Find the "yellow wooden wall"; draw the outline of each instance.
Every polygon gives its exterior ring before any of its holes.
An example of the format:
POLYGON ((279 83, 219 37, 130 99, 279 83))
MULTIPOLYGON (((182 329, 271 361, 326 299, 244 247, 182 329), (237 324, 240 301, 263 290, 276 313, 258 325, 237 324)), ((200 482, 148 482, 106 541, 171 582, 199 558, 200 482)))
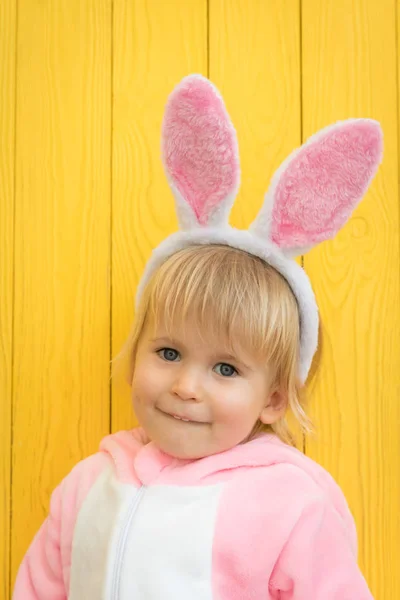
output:
POLYGON ((239 134, 243 182, 231 223, 246 227, 256 215, 271 175, 288 153, 319 128, 347 117, 371 117, 381 121, 385 136, 385 160, 367 196, 340 235, 304 257, 304 265, 313 282, 322 314, 321 373, 308 385, 319 439, 307 443, 304 451, 325 466, 342 486, 356 520, 359 536, 359 562, 376 600, 397 600, 400 596, 400 441, 399 137, 398 66, 400 11, 393 0, 112 0, 0 0, 0 574, 0 600, 9 600, 19 562, 47 512, 51 492, 77 461, 97 450, 99 441, 106 433, 134 425, 127 386, 110 379, 110 358, 117 353, 132 322, 134 291, 151 249, 178 226, 159 158, 160 125, 167 95, 182 76, 196 71, 209 76, 221 90, 239 134))

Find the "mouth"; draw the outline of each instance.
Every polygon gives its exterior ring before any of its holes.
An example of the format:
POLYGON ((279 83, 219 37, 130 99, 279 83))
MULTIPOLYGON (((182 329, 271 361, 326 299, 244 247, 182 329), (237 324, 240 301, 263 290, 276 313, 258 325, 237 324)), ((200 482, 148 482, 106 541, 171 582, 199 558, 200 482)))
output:
POLYGON ((165 412, 160 409, 158 409, 162 414, 168 417, 177 421, 179 421, 195 425, 198 424, 206 424, 205 422, 194 420, 179 416, 173 413, 169 413, 165 412))

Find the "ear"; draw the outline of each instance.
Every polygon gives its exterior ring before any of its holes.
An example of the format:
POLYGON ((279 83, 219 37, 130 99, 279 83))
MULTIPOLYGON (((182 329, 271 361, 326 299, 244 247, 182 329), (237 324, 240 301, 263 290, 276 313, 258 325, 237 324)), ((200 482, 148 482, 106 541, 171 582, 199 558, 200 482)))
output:
POLYGON ((239 186, 240 174, 236 134, 218 90, 205 78, 200 75, 192 75, 183 79, 170 96, 166 108, 162 130, 162 148, 163 162, 168 180, 176 201, 176 208, 181 229, 203 226, 220 226, 228 223, 229 213, 239 186))
POLYGON ((381 128, 377 121, 366 119, 350 119, 325 128, 310 138, 302 147, 291 154, 273 176, 270 188, 266 195, 262 209, 249 229, 256 235, 273 241, 288 256, 293 257, 305 252, 320 242, 334 237, 347 221, 367 190, 375 174, 382 159, 383 136, 381 128))
POLYGON ((260 421, 264 424, 271 424, 277 421, 283 417, 286 411, 287 407, 287 396, 280 390, 276 390, 269 395, 266 405, 263 408, 261 413, 259 417, 260 421))

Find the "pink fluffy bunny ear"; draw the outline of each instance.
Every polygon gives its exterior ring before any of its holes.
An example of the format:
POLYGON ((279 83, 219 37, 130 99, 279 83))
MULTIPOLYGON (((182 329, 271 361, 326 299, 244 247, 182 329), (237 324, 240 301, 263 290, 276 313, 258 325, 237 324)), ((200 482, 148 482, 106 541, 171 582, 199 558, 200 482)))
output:
POLYGON ((240 173, 238 151, 236 134, 218 90, 205 78, 200 75, 192 75, 184 78, 171 94, 167 103, 162 130, 162 152, 165 171, 176 201, 176 207, 181 229, 188 229, 201 226, 211 227, 227 224, 230 210, 239 187, 240 173))
POLYGON ((287 158, 273 177, 262 208, 256 219, 250 227, 251 231, 261 238, 272 240, 287 256, 294 257, 307 251, 317 244, 335 236, 347 221, 367 190, 382 159, 383 134, 379 122, 369 119, 350 119, 322 129, 287 158))

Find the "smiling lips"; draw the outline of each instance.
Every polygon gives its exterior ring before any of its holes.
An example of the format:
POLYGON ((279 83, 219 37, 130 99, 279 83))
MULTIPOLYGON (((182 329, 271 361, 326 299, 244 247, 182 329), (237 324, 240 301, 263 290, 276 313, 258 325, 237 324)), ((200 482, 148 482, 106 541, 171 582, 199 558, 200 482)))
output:
POLYGON ((176 419, 188 422, 192 422, 191 421, 190 419, 185 419, 187 418, 180 417, 174 414, 170 415, 176 419))
POLYGON ((174 419, 190 423, 195 424, 204 424, 204 422, 195 420, 189 419, 173 414, 169 414, 169 416, 174 418, 174 419))
POLYGON ((191 423, 204 424, 204 422, 191 419, 179 416, 173 413, 169 413, 162 411, 160 412, 163 412, 168 416, 178 420, 191 423))

